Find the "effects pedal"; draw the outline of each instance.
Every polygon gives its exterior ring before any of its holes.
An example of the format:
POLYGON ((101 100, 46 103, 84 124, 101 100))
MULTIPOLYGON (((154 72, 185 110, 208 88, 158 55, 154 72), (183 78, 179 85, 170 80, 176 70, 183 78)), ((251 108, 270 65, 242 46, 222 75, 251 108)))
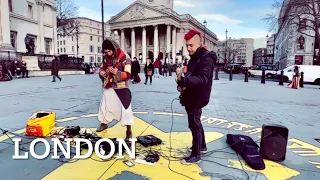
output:
POLYGON ((162 143, 161 139, 158 138, 153 135, 148 135, 144 136, 140 136, 137 138, 137 142, 144 146, 145 147, 147 147, 161 144, 162 143))
POLYGON ((80 127, 78 126, 67 126, 65 130, 65 135, 69 137, 73 137, 76 136, 80 134, 80 127))
POLYGON ((150 153, 152 154, 148 154, 145 159, 146 162, 154 163, 158 161, 160 158, 160 156, 159 155, 155 153, 150 153))

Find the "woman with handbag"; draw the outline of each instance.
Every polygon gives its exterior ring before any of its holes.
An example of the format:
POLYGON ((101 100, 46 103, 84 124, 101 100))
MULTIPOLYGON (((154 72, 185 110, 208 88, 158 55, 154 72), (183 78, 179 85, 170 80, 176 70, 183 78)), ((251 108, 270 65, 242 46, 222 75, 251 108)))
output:
POLYGON ((145 74, 146 78, 145 83, 143 84, 147 85, 148 78, 150 78, 150 86, 152 83, 152 77, 154 73, 154 66, 150 59, 148 59, 144 69, 145 74))

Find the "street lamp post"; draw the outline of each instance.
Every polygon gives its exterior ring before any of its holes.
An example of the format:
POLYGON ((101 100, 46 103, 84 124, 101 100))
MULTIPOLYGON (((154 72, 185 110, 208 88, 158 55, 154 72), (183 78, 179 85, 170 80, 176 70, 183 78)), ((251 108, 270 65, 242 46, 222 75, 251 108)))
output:
POLYGON ((228 44, 227 33, 228 33, 227 28, 225 32, 226 32, 226 39, 225 52, 225 66, 227 62, 227 42, 228 44))
POLYGON ((101 5, 102 19, 102 23, 101 21, 102 25, 102 40, 103 42, 105 38, 104 35, 105 37, 104 28, 104 2, 103 1, 105 0, 101 0, 101 5))
POLYGON ((204 46, 205 44, 205 39, 206 29, 207 21, 205 19, 203 23, 204 27, 204 46))

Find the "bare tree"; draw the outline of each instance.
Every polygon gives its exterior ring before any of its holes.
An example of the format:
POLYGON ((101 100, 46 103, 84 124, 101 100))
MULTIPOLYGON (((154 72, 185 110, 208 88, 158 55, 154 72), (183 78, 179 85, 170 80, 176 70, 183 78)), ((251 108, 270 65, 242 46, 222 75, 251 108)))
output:
POLYGON ((75 18, 78 14, 78 9, 75 5, 73 0, 57 0, 57 16, 56 14, 57 19, 57 23, 58 35, 63 36, 68 36, 75 33, 80 24, 76 20, 75 18))
POLYGON ((271 5, 273 12, 266 15, 266 17, 261 20, 265 21, 269 26, 269 30, 270 32, 276 30, 277 30, 278 26, 279 18, 279 11, 280 11, 284 0, 274 0, 273 4, 271 5))
POLYGON ((240 51, 241 53, 241 48, 242 48, 244 44, 241 39, 239 40, 232 40, 230 39, 227 44, 228 44, 226 48, 224 42, 224 51, 227 63, 235 63, 237 59, 239 61, 237 62, 242 62, 240 57, 240 59, 239 60, 240 51))

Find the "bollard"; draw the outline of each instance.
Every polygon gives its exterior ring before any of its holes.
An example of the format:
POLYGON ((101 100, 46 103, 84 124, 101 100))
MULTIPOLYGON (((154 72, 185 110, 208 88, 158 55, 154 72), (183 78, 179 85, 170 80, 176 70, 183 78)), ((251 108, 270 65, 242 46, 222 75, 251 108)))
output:
POLYGON ((213 80, 219 80, 218 75, 219 71, 217 67, 215 70, 215 79, 213 80))
POLYGON ((280 82, 279 80, 279 85, 283 86, 284 85, 283 82, 283 75, 284 71, 282 70, 281 69, 280 82))
POLYGON ((229 80, 232 81, 232 70, 231 68, 229 75, 229 80))
POLYGON ((304 85, 303 83, 304 79, 304 72, 301 72, 300 82, 299 83, 300 87, 302 87, 303 89, 304 85))
POLYGON ((265 84, 265 69, 263 69, 262 72, 261 83, 264 84, 265 84))
POLYGON ((245 81, 243 82, 248 82, 248 69, 246 69, 245 72, 245 81))

